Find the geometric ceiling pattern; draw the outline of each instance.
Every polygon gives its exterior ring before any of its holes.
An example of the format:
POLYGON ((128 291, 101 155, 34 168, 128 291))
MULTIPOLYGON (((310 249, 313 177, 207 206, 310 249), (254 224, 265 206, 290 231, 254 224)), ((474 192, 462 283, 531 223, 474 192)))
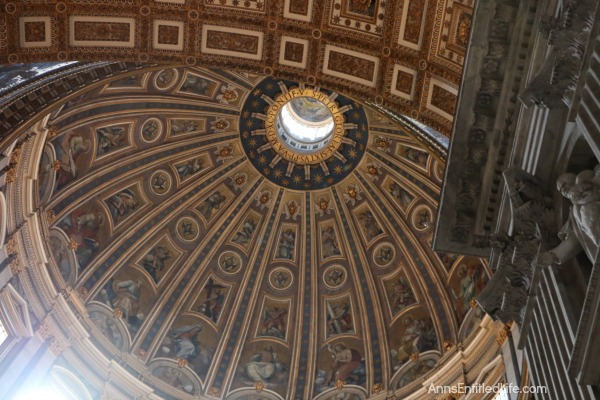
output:
POLYGON ((128 61, 229 68, 320 86, 379 104, 390 110, 416 119, 448 136, 451 131, 467 42, 469 38, 473 0, 329 0, 325 1, 305 0, 158 0, 141 2, 132 0, 91 2, 73 1, 50 2, 26 1, 5 2, 0 17, 0 64, 52 61, 128 61))
MULTIPOLYGON (((139 376, 163 398, 191 398, 197 396, 219 398, 252 398, 275 399, 338 398, 340 385, 351 399, 363 399, 384 388, 405 388, 432 369, 448 349, 444 342, 456 343, 466 338, 459 334, 463 321, 473 326, 470 302, 486 284, 490 271, 481 259, 433 253, 431 243, 444 166, 400 126, 356 100, 351 103, 365 127, 364 149, 354 160, 333 158, 341 165, 353 163, 345 176, 336 177, 336 164, 329 169, 333 180, 316 182, 326 163, 308 171, 302 166, 290 166, 290 177, 298 175, 304 187, 294 187, 272 178, 251 160, 241 127, 250 120, 244 105, 277 80, 260 74, 200 67, 168 67, 106 82, 68 101, 49 116, 50 134, 31 162, 37 165, 36 203, 54 217, 39 227, 51 253, 47 270, 57 288, 73 287, 86 308, 81 322, 88 327, 93 343, 107 358, 117 360, 135 376, 139 376)), ((288 89, 304 86, 289 80, 280 83, 288 89)), ((375 20, 370 29, 376 36, 380 25, 375 20)))

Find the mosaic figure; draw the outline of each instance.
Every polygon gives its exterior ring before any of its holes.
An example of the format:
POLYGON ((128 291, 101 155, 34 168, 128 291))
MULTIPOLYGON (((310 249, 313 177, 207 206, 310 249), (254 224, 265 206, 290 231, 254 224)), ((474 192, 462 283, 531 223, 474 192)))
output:
POLYGON ((204 168, 203 165, 204 160, 200 157, 196 157, 196 158, 189 160, 184 163, 177 166, 176 169, 180 179, 182 181, 200 171, 204 168))
POLYGON ((341 252, 337 237, 335 230, 333 226, 329 226, 321 230, 321 238, 323 253, 323 258, 341 255, 341 252))
POLYGON ((112 126, 108 127, 104 127, 96 129, 97 138, 98 144, 97 154, 107 154, 125 146, 126 137, 126 133, 125 128, 118 126, 112 126))
POLYGON ((392 196, 397 199, 401 207, 405 209, 407 208, 414 198, 410 193, 403 188, 396 182, 391 182, 389 186, 389 191, 392 196))
POLYGON ((215 282, 212 278, 209 278, 200 295, 206 299, 197 307, 197 311, 206 316, 215 323, 217 322, 223 306, 225 298, 224 290, 228 287, 215 282))
POLYGON ((198 334, 203 330, 203 325, 199 324, 194 325, 186 325, 172 331, 169 335, 174 345, 173 350, 177 358, 188 359, 195 357, 200 353, 200 344, 198 338, 198 334))
POLYGON ((105 218, 103 214, 80 209, 74 211, 61 220, 58 226, 73 240, 77 243, 77 247, 75 251, 80 268, 84 268, 99 250, 100 244, 98 236, 101 227, 104 223, 105 218))
POLYGON ((414 294, 409 284, 404 277, 400 277, 394 281, 392 285, 392 289, 390 293, 388 293, 390 304, 393 314, 400 312, 402 310, 408 306, 416 303, 416 299, 414 294))
POLYGON ((371 211, 367 210, 359 214, 359 220, 364 233, 365 233, 368 242, 370 241, 379 235, 383 233, 383 232, 379 226, 377 221, 371 211))
POLYGON ((193 394, 194 390, 194 385, 190 378, 177 368, 166 366, 160 366, 152 371, 152 374, 170 386, 188 393, 193 394))
POLYGON ((464 315, 469 309, 471 300, 475 298, 485 287, 487 279, 483 265, 479 263, 468 265, 464 264, 458 265, 458 274, 459 282, 458 287, 454 290, 457 300, 457 307, 460 315, 464 315))
POLYGON ((106 315, 105 313, 98 311, 94 310, 89 312, 89 316, 91 321, 98 329, 102 334, 105 337, 118 349, 122 351, 125 350, 126 344, 125 340, 119 329, 116 325, 114 317, 111 315, 106 315))
POLYGON ((206 79, 197 75, 187 74, 183 83, 180 89, 180 91, 187 93, 203 96, 207 96, 208 91, 210 82, 206 79))
POLYGON ((357 371, 361 368, 362 360, 362 356, 359 351, 352 348, 348 348, 342 341, 332 346, 327 344, 327 348, 332 355, 333 360, 327 376, 326 383, 329 386, 334 386, 337 381, 341 381, 350 384, 359 384, 361 375, 364 380, 365 371, 357 371))
POLYGON ((235 243, 244 245, 249 243, 252 237, 257 226, 257 224, 253 218, 248 218, 244 223, 241 229, 237 232, 232 240, 235 243))
POLYGON ((327 332, 328 337, 333 335, 349 333, 354 333, 354 327, 350 304, 347 302, 336 303, 327 301, 325 302, 326 308, 327 332))
POLYGON ((91 146, 90 140, 85 138, 80 134, 69 132, 58 139, 55 143, 56 158, 58 167, 56 170, 56 190, 59 190, 75 179, 78 175, 79 166, 83 163, 79 160, 82 154, 87 153, 91 146))
POLYGON ((135 210, 139 203, 137 196, 131 189, 125 189, 110 197, 106 202, 110 211, 112 217, 115 222, 118 223, 135 210))
POLYGON ((415 318, 408 316, 401 322, 404 329, 399 341, 398 349, 392 349, 391 352, 394 370, 397 370, 402 364, 408 360, 413 353, 419 353, 437 348, 437 337, 431 320, 427 318, 415 318))
POLYGON ((191 133, 199 130, 199 125, 198 121, 194 120, 175 119, 170 121, 170 131, 171 135, 174 135, 187 133, 191 133))
POLYGON ((277 372, 282 372, 287 370, 287 366, 282 362, 280 361, 278 356, 271 345, 266 345, 263 350, 253 355, 244 367, 246 376, 255 382, 264 381, 270 381, 275 376, 277 372))
POLYGON ((288 310, 286 307, 272 306, 265 306, 262 314, 261 323, 262 329, 259 336, 272 336, 281 339, 285 339, 287 328, 287 320, 288 310))
POLYGON ((141 262, 142 266, 151 276, 157 284, 160 279, 157 274, 162 273, 165 268, 165 262, 173 257, 172 256, 167 248, 161 245, 156 245, 142 258, 141 262))
POLYGON ((277 258, 292 260, 294 258, 294 254, 296 237, 296 232, 291 229, 287 229, 282 232, 280 238, 277 249, 277 258))
POLYGON ((220 209, 221 205, 226 201, 226 197, 219 191, 217 191, 211 195, 206 199, 202 203, 197 209, 203 216, 208 222, 213 215, 214 212, 220 209))
POLYGON ((401 146, 401 156, 415 163, 421 167, 426 169, 428 159, 429 157, 427 153, 423 151, 411 147, 405 146, 401 146))

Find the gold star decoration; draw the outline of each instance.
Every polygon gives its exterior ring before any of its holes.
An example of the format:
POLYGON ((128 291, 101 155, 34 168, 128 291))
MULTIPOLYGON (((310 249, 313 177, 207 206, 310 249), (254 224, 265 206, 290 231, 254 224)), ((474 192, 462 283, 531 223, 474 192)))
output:
POLYGON ((355 134, 355 138, 358 140, 362 139, 362 133, 358 132, 355 134))
POLYGON ((443 341, 443 346, 446 351, 449 351, 453 346, 452 342, 448 339, 443 341))
POLYGON ((340 174, 344 171, 343 170, 342 166, 338 165, 339 166, 334 167, 334 171, 336 174, 340 174))
POLYGON ((250 113, 247 109, 246 111, 244 111, 242 115, 244 116, 242 117, 246 119, 250 117, 250 113))
POLYGON ((265 156, 263 155, 262 155, 258 158, 258 162, 261 164, 265 164, 267 160, 265 156))
POLYGON ((360 114, 358 112, 354 112, 353 114, 353 118, 355 119, 359 119, 360 118, 360 114))
POLYGON ((348 154, 349 154, 349 158, 353 159, 357 157, 357 152, 353 149, 351 149, 348 154))
POLYGON ((188 364, 188 363, 187 359, 183 358, 178 358, 177 362, 179 367, 182 368, 187 366, 188 364))
POLYGON ((84 299, 86 298, 88 294, 88 290, 84 287, 79 289, 78 293, 81 298, 84 299))
POLYGON ((255 383, 255 388, 258 393, 262 392, 266 386, 265 385, 262 381, 260 381, 255 383))
POLYGON ((270 174, 270 169, 268 168, 264 168, 263 171, 265 175, 269 176, 270 174))
POLYGON ((257 89, 253 91, 253 94, 256 96, 260 96, 262 93, 261 89, 257 89))
POLYGON ((275 169, 273 175, 275 176, 273 177, 280 178, 282 175, 282 171, 278 169, 275 169))
POLYGON ((304 187, 306 188, 310 188, 311 187, 311 183, 312 182, 308 181, 304 183, 304 187))
POLYGON ((254 151, 250 151, 248 154, 249 158, 253 159, 257 156, 256 155, 254 151))
POLYGON ((359 148, 362 152, 364 149, 364 144, 362 143, 359 145, 359 148))
POLYGON ((46 213, 47 218, 47 222, 50 223, 51 223, 56 219, 56 215, 54 211, 52 210, 48 210, 46 213))
POLYGON ((257 144, 257 143, 256 139, 253 138, 248 141, 248 145, 251 147, 255 147, 257 144))
POLYGON ((329 185, 330 183, 330 185, 334 183, 334 179, 332 177, 328 177, 330 178, 326 178, 328 179, 326 180, 329 185))
POLYGON ((361 130, 362 132, 366 132, 367 128, 365 124, 362 124, 361 126, 361 130))
POLYGON ((469 303, 470 308, 472 308, 473 309, 478 307, 478 303, 477 302, 475 299, 476 298, 472 298, 469 303))
POLYGON ((320 183, 321 182, 323 178, 320 174, 316 174, 314 178, 314 181, 318 183, 320 183))
POLYGON ((247 131, 245 131, 242 133, 242 137, 245 139, 247 139, 250 135, 251 134, 247 131))
POLYGON ((255 123, 251 120, 250 119, 246 120, 246 125, 248 128, 252 128, 254 124, 255 123))
POLYGON ((266 87, 267 90, 269 90, 273 89, 274 86, 273 85, 270 81, 269 83, 267 83, 265 87, 266 87))
POLYGON ((301 177, 298 175, 294 175, 292 179, 293 179, 293 182, 297 184, 298 183, 301 181, 301 177))
POLYGON ((251 102, 253 103, 251 104, 254 109, 255 109, 259 108, 261 103, 260 102, 255 100, 256 101, 251 102))
POLYGON ((283 185, 287 185, 286 186, 290 184, 290 181, 288 179, 284 179, 282 182, 283 185))

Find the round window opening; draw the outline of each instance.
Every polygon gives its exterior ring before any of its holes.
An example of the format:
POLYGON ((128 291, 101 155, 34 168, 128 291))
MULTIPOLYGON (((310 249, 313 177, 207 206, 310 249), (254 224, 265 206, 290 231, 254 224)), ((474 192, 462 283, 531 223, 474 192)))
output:
POLYGON ((276 125, 278 135, 285 144, 293 151, 307 154, 319 152, 322 149, 329 143, 333 135, 335 125, 333 115, 326 105, 317 99, 309 97, 297 97, 285 103, 278 112, 276 125))

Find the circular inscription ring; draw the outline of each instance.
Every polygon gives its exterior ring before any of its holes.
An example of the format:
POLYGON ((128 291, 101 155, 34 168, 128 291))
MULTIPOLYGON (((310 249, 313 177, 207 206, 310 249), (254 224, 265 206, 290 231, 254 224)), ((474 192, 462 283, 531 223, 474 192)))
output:
POLYGON ((268 109, 265 122, 266 137, 275 152, 286 160, 294 163, 303 165, 310 164, 318 164, 330 158, 337 150, 340 146, 345 132, 344 125, 344 117, 337 105, 327 94, 308 88, 303 89, 299 88, 293 88, 286 93, 279 96, 268 109), (277 125, 278 113, 285 104, 294 99, 300 97, 307 97, 312 98, 320 102, 328 108, 332 115, 334 123, 331 140, 321 151, 309 154, 302 154, 291 149, 282 141, 277 132, 277 125))

